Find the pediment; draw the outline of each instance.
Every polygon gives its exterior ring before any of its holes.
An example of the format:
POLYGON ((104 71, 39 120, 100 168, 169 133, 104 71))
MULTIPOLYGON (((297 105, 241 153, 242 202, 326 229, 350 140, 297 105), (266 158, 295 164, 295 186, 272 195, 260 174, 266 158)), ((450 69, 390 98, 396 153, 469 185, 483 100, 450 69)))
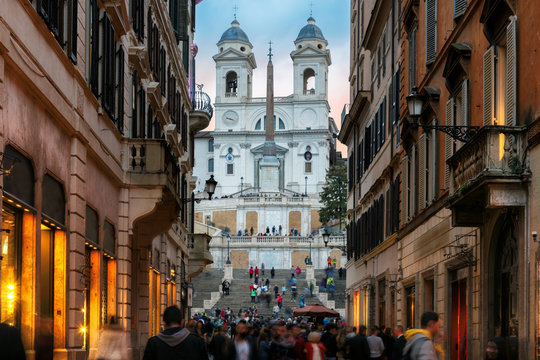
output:
MULTIPOLYGON (((251 150, 252 153, 257 154, 263 154, 264 144, 265 143, 261 144, 252 149, 251 150)), ((276 150, 277 154, 283 154, 289 151, 288 150, 288 149, 276 144, 276 150)))
POLYGON ((248 58, 249 56, 250 55, 241 52, 233 48, 229 48, 218 54, 214 55, 214 59, 233 58, 248 58))
POLYGON ((291 56, 325 56, 327 53, 327 51, 319 49, 311 45, 307 45, 299 49, 296 50, 291 53, 291 56))

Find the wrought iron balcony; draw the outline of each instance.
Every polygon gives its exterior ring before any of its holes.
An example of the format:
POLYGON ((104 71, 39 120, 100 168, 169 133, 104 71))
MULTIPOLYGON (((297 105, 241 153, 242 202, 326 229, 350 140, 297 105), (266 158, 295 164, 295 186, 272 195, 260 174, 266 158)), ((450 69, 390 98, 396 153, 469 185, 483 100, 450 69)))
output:
POLYGON ((481 221, 477 217, 482 216, 484 208, 492 208, 514 206, 522 206, 525 200, 525 195, 522 183, 528 177, 529 171, 525 164, 526 134, 526 127, 487 126, 480 129, 476 135, 459 149, 448 161, 450 177, 448 205, 453 211, 454 224, 473 225, 481 221))
POLYGON ((192 101, 193 103, 193 109, 190 115, 190 131, 195 133, 207 127, 213 115, 213 109, 209 95, 202 91, 203 85, 197 85, 197 89, 194 93, 192 101))

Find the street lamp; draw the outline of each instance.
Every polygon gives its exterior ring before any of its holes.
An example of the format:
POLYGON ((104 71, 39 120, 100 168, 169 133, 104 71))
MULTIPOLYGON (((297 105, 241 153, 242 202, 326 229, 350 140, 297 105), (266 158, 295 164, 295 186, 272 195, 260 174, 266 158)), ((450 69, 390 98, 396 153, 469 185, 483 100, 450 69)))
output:
MULTIPOLYGON (((218 182, 215 180, 213 175, 211 175, 209 179, 206 180, 204 192, 208 193, 208 200, 211 200, 218 182)), ((182 203, 185 204, 194 201, 198 203, 202 200, 205 200, 205 198, 195 198, 192 193, 192 198, 181 199, 182 203)))
POLYGON ((307 196, 307 182, 308 178, 309 177, 305 176, 305 196, 307 196))
POLYGON ((321 234, 322 234, 324 243, 326 248, 328 245, 329 240, 330 236, 330 233, 327 228, 328 227, 324 227, 321 234))
POLYGON ((227 250, 228 256, 226 264, 229 265, 231 264, 230 257, 230 242, 231 238, 229 234, 227 234, 227 246, 228 244, 227 250))
POLYGON ((416 85, 412 90, 411 94, 406 97, 407 105, 410 119, 409 121, 410 125, 414 128, 421 126, 425 132, 432 130, 441 131, 453 138, 462 142, 468 142, 477 132, 480 127, 474 126, 465 126, 443 125, 431 125, 422 123, 420 119, 426 99, 427 98, 418 93, 416 85))

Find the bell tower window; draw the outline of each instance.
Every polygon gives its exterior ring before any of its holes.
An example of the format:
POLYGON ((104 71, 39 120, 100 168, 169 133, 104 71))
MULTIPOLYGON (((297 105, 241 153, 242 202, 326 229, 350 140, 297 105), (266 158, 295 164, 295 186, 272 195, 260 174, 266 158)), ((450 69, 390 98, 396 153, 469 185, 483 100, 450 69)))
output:
POLYGON ((237 91, 237 76, 236 72, 232 71, 231 71, 227 73, 226 78, 226 97, 236 97, 237 91))
POLYGON ((315 94, 315 72, 313 69, 309 68, 304 71, 303 80, 303 91, 304 95, 310 95, 315 94))

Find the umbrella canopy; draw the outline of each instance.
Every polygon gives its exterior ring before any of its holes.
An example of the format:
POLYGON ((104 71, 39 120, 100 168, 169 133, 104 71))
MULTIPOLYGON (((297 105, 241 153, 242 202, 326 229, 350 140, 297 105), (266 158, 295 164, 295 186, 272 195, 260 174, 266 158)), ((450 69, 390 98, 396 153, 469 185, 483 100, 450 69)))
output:
POLYGON ((322 317, 339 317, 340 315, 339 313, 322 305, 318 304, 313 304, 311 305, 297 309, 293 312, 293 316, 301 316, 322 317))

